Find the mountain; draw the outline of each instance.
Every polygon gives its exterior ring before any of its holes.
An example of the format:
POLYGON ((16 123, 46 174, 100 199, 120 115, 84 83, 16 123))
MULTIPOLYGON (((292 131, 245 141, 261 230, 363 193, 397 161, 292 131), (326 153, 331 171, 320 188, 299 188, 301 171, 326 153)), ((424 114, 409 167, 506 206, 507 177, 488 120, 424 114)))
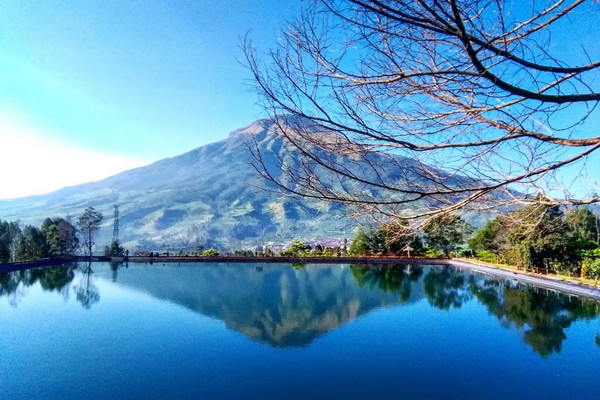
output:
POLYGON ((88 207, 93 207, 104 214, 103 228, 97 241, 100 245, 108 244, 112 236, 113 212, 115 203, 119 205, 121 242, 129 249, 143 248, 148 250, 191 248, 198 244, 225 249, 236 249, 269 243, 280 243, 296 239, 352 237, 357 223, 346 217, 344 206, 284 195, 259 177, 252 164, 253 158, 248 146, 256 144, 261 152, 275 158, 287 150, 283 140, 276 134, 273 122, 261 120, 230 134, 226 139, 200 147, 175 157, 160 160, 150 165, 130 170, 102 180, 66 188, 48 194, 8 200, 0 200, 0 218, 4 220, 20 220, 24 223, 38 225, 47 217, 70 217, 74 221, 88 207))
MULTIPOLYGON (((271 120, 261 120, 231 133, 226 139, 200 147, 175 157, 160 160, 150 165, 130 170, 102 180, 66 188, 47 194, 18 199, 0 200, 0 220, 19 220, 23 223, 39 226, 45 217, 67 217, 75 221, 87 207, 93 207, 104 214, 103 227, 97 240, 97 251, 112 240, 114 204, 119 205, 120 219, 120 240, 129 250, 191 250, 198 245, 226 250, 242 249, 254 246, 280 244, 296 239, 312 242, 320 241, 327 245, 338 243, 344 238, 352 238, 359 222, 375 223, 373 216, 364 216, 361 221, 348 217, 350 210, 341 204, 282 194, 275 185, 259 176, 252 164, 254 160, 251 148, 258 149, 268 169, 276 179, 283 179, 280 164, 292 170, 304 167, 297 156, 299 151, 286 143, 277 133, 278 125, 271 120)), ((320 148, 319 156, 367 180, 376 181, 385 173, 385 179, 412 186, 424 181, 413 160, 395 155, 373 152, 367 154, 365 160, 355 161, 352 156, 327 153, 320 148)), ((343 185, 353 185, 354 192, 390 200, 394 195, 387 192, 378 193, 373 187, 361 188, 356 182, 343 185)), ((327 179, 327 171, 322 167, 316 171, 320 179, 327 179)), ((284 122, 293 127, 301 123, 291 119, 284 122)), ((480 225, 477 221, 478 216, 471 216, 470 222, 480 225)), ((448 180, 464 179, 449 176, 448 180)))

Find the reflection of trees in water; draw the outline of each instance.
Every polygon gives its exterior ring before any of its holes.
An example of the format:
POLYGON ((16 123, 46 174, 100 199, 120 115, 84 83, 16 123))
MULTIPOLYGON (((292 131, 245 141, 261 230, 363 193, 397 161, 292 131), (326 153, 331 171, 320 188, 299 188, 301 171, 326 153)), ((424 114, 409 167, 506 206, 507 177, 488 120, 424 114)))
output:
POLYGON ((597 302, 578 298, 571 300, 569 297, 544 293, 540 293, 534 288, 513 287, 506 283, 490 280, 479 282, 473 276, 469 280, 469 289, 479 301, 488 308, 489 312, 500 320, 503 325, 507 327, 514 326, 524 332, 524 340, 543 358, 555 352, 560 352, 563 342, 566 338, 565 331, 573 322, 579 319, 588 320, 597 316, 600 312, 600 306, 597 302))
POLYGON ((4 273, 0 274, 0 297, 5 296, 7 297, 10 304, 16 306, 25 294, 26 290, 26 286, 21 284, 23 274, 20 273, 24 271, 17 271, 13 272, 4 273))
POLYGON ((11 304, 15 305, 26 295, 28 287, 38 283, 43 290, 48 291, 56 291, 62 295, 66 301, 69 297, 70 284, 76 276, 75 270, 81 271, 79 284, 74 286, 77 300, 86 308, 99 301, 99 295, 98 290, 91 280, 91 275, 93 271, 91 267, 91 263, 83 263, 78 266, 75 262, 58 266, 23 270, 4 273, 0 273, 0 297, 4 296, 8 297, 11 304))
MULTIPOLYGON (((478 278, 473 274, 466 280, 464 271, 444 267, 430 269, 423 278, 423 293, 431 305, 440 309, 460 308, 463 303, 475 297, 507 328, 514 327, 523 332, 523 339, 535 352, 544 357, 561 350, 562 344, 566 338, 565 329, 578 319, 588 320, 600 315, 600 304, 592 300, 575 298, 572 300, 567 296, 549 294, 544 291, 529 287, 512 286, 504 281, 478 278)), ((351 272, 360 287, 366 286, 387 292, 398 293, 402 301, 406 301, 411 294, 411 285, 416 284, 423 273, 422 267, 414 268, 412 274, 407 274, 407 266, 351 266, 351 272)), ((594 339, 600 347, 600 334, 594 339)))
POLYGON ((81 272, 79 284, 74 287, 75 292, 77 301, 81 303, 84 308, 90 309, 93 304, 99 302, 100 298, 99 292, 97 287, 90 278, 93 273, 91 266, 91 262, 86 263, 81 263, 79 268, 81 272))
POLYGON ((384 264, 375 266, 355 265, 351 265, 351 271, 352 275, 360 287, 368 286, 370 289, 377 288, 385 292, 398 294, 401 301, 403 302, 409 299, 411 292, 411 285, 419 280, 423 272, 422 267, 410 265, 390 265, 384 264))
POLYGON ((451 307, 460 308, 463 302, 470 300, 472 296, 465 285, 464 273, 459 270, 456 270, 449 267, 432 268, 424 279, 424 292, 430 304, 435 307, 446 310, 451 307))
MULTIPOLYGON (((517 329, 522 332, 524 341, 543 357, 560 351, 566 336, 565 330, 579 319, 588 320, 600 315, 600 304, 594 301, 549 294, 542 290, 519 286, 499 280, 485 278, 479 275, 468 275, 459 270, 446 267, 439 268, 410 265, 351 265, 350 272, 359 287, 371 290, 354 292, 341 286, 343 279, 323 269, 313 270, 304 268, 292 274, 286 269, 261 272, 261 279, 251 279, 238 270, 222 277, 207 275, 216 286, 197 299, 193 281, 188 280, 193 304, 190 308, 222 319, 230 326, 252 337, 278 346, 301 345, 308 343, 320 335, 374 308, 396 304, 392 296, 380 296, 379 292, 397 295, 402 303, 412 296, 415 301, 423 294, 432 306, 442 309, 457 308, 474 297, 507 328, 517 329)), ((57 291, 67 299, 71 290, 84 308, 88 309, 101 299, 94 281, 91 263, 83 263, 18 271, 0 274, 0 296, 6 296, 11 304, 16 305, 27 293, 27 288, 37 283, 46 291, 57 291)), ((121 265, 116 263, 109 265, 115 281, 121 265)), ((178 283, 170 296, 177 298, 181 293, 181 287, 178 283)), ((161 278, 156 290, 168 290, 161 278)), ((600 334, 590 338, 600 347, 600 334)))
POLYGON ((38 282, 43 289, 47 291, 58 291, 66 300, 69 294, 68 285, 73 279, 74 275, 75 263, 70 263, 59 266, 23 270, 4 273, 0 273, 0 296, 7 296, 11 304, 16 305, 21 298, 25 296, 27 292, 27 288, 38 282))
POLYGON ((43 289, 51 291, 55 290, 59 291, 72 281, 74 277, 73 267, 53 267, 49 268, 39 275, 39 280, 40 284, 43 289))
POLYGON ((119 268, 123 267, 128 268, 128 264, 127 262, 119 261, 111 261, 110 264, 110 268, 112 272, 112 282, 117 282, 118 272, 119 268))

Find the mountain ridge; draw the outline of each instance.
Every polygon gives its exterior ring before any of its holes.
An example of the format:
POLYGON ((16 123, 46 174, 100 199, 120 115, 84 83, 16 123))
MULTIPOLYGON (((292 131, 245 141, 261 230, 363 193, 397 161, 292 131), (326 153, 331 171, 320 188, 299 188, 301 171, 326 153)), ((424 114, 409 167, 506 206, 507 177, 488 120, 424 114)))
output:
MULTIPOLYGON (((114 204, 120 205, 120 240, 127 249, 190 251, 198 245, 226 250, 248 249, 257 246, 282 244, 297 239, 314 242, 321 240, 329 242, 353 238, 357 225, 376 226, 375 217, 370 215, 350 218, 350 206, 282 193, 274 183, 262 178, 253 165, 256 161, 250 147, 258 150, 271 173, 276 174, 275 179, 286 179, 279 164, 292 168, 299 165, 294 159, 299 151, 288 144, 276 131, 281 123, 298 124, 302 121, 262 119, 232 132, 224 139, 198 147, 179 155, 158 160, 148 165, 121 172, 101 180, 63 188, 51 193, 16 199, 0 200, 0 218, 39 226, 45 217, 65 217, 73 222, 89 206, 104 214, 103 226, 97 239, 96 253, 112 240, 114 204)), ((380 171, 374 171, 371 165, 385 165, 386 178, 410 185, 419 185, 418 169, 411 168, 411 159, 401 156, 371 152, 364 153, 365 162, 353 160, 353 154, 326 153, 323 149, 316 149, 325 160, 346 166, 367 180, 377 181, 380 171)), ((471 216, 470 222, 483 219, 490 216, 471 216)), ((378 194, 369 189, 364 195, 377 197, 378 194)), ((322 167, 317 173, 328 173, 322 167)), ((360 192, 360 186, 353 189, 360 192)))
POLYGON ((120 239, 129 248, 163 249, 192 248, 199 245, 231 249, 315 237, 341 238, 352 236, 355 223, 344 216, 343 207, 284 195, 276 192, 275 186, 261 180, 252 166, 252 156, 248 148, 250 141, 260 147, 261 151, 275 153, 285 148, 284 142, 274 131, 274 123, 269 120, 260 120, 230 133, 225 139, 198 147, 182 154, 156 161, 148 165, 121 172, 101 180, 63 188, 50 193, 16 199, 0 200, 0 218, 7 220, 20 220, 24 223, 39 225, 45 217, 69 217, 74 220, 88 207, 93 207, 104 214, 103 228, 97 242, 103 245, 111 240, 113 206, 118 203, 120 212, 120 239))

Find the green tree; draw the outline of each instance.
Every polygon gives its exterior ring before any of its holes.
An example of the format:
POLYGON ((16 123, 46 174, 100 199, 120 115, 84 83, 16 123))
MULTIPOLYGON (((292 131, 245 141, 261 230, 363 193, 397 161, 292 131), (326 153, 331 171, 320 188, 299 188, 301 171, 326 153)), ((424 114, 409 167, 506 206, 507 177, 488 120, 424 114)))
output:
POLYGON ((484 227, 476 231, 475 235, 468 241, 469 248, 475 252, 489 251, 497 253, 499 249, 499 244, 497 240, 497 236, 501 228, 501 225, 497 217, 494 220, 488 221, 484 227))
POLYGON ((596 257, 598 258, 593 258, 585 259, 584 262, 586 265, 586 269, 587 277, 589 277, 595 280, 597 284, 599 277, 600 279, 600 257, 596 257))
POLYGON ((295 257, 300 256, 311 251, 311 246, 301 241, 297 240, 291 243, 289 248, 287 250, 280 252, 280 255, 290 257, 295 257))
POLYGON ((427 244, 432 247, 436 248, 444 253, 447 257, 459 246, 464 243, 466 236, 472 231, 472 227, 455 214, 443 215, 434 218, 427 222, 423 228, 424 238, 427 244))
POLYGON ((105 246, 104 253, 105 256, 116 257, 120 257, 124 255, 125 253, 125 248, 120 244, 118 240, 113 240, 109 246, 105 246))
POLYGON ((382 225, 379 230, 379 231, 384 233, 385 241, 386 253, 398 254, 406 252, 409 257, 412 251, 416 253, 421 253, 423 246, 421 240, 417 233, 412 229, 410 227, 407 221, 403 220, 400 220, 395 222, 382 225))
POLYGON ((503 256, 506 262, 528 268, 534 267, 539 268, 550 268, 556 270, 568 270, 575 273, 580 266, 581 257, 580 248, 581 240, 570 228, 565 221, 563 212, 560 207, 534 203, 500 218, 502 222, 502 236, 504 243, 500 246, 504 249, 503 256))
POLYGON ((351 243, 348 251, 350 255, 355 256, 368 255, 370 250, 369 242, 367 236, 362 228, 359 228, 356 234, 351 243))
POLYGON ((220 254, 218 251, 212 248, 205 250, 202 254, 202 256, 213 257, 219 256, 220 254))
POLYGON ((41 230, 35 226, 24 226, 17 248, 16 261, 28 261, 46 257, 48 256, 48 250, 45 238, 41 230))
POLYGON ((366 232, 366 236, 370 254, 383 254, 388 252, 387 240, 386 232, 380 229, 375 230, 371 230, 366 232))
POLYGON ((569 208, 565 213, 565 221, 568 225, 571 231, 577 236, 582 239, 595 243, 596 246, 600 245, 600 234, 599 230, 600 226, 600 219, 598 215, 585 206, 580 207, 569 208))
POLYGON ((92 249, 95 244, 94 240, 100 228, 101 223, 103 218, 103 215, 92 207, 88 207, 84 212, 78 219, 78 224, 82 237, 82 244, 84 248, 86 256, 92 256, 92 249))
POLYGON ((42 224, 41 229, 44 235, 50 256, 55 256, 70 255, 74 254, 78 246, 79 242, 76 228, 68 221, 62 218, 46 218, 42 224))
POLYGON ((17 248, 19 244, 21 236, 21 230, 18 223, 5 221, 0 220, 0 263, 5 263, 15 261, 17 248))
POLYGON ((313 254, 316 255, 323 255, 324 251, 324 249, 323 245, 319 244, 316 244, 313 250, 313 254))

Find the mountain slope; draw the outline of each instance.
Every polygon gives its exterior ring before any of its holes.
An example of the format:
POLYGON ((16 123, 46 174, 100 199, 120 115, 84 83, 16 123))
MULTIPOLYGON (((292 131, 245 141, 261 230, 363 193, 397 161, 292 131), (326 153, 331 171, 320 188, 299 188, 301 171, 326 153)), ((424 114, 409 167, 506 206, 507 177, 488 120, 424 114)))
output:
POLYGON ((39 225, 44 218, 50 216, 69 216, 75 220, 86 207, 93 207, 104 214, 104 225, 97 243, 102 245, 109 242, 112 234, 112 217, 114 204, 118 204, 120 213, 120 239, 130 249, 192 248, 198 244, 232 249, 272 242, 282 242, 297 238, 338 238, 351 237, 356 224, 345 217, 343 207, 279 194, 259 177, 251 164, 252 157, 247 144, 256 142, 262 152, 275 155, 286 147, 283 142, 273 131, 274 125, 264 119, 232 133, 224 140, 200 147, 178 156, 161 160, 147 166, 133 169, 99 181, 66 188, 48 194, 17 199, 0 201, 0 218, 39 225))
MULTIPOLYGON (((24 223, 38 225, 47 217, 70 217, 74 221, 88 207, 93 207, 104 214, 104 224, 97 242, 96 252, 111 241, 114 204, 118 204, 120 213, 120 240, 128 249, 163 250, 190 250, 199 245, 227 250, 248 248, 252 246, 287 242, 296 239, 339 239, 352 237, 358 222, 348 217, 349 211, 344 205, 282 194, 274 184, 261 178, 252 165, 253 157, 250 147, 258 149, 268 169, 276 179, 287 180, 279 167, 280 163, 292 169, 304 167, 298 160, 298 150, 288 145, 277 133, 277 124, 270 120, 262 120, 231 133, 226 139, 200 147, 175 157, 160 160, 150 165, 130 170, 99 181, 66 188, 48 194, 10 200, 0 200, 0 220, 20 220, 24 223)), ((394 155, 374 152, 366 154, 366 161, 357 161, 348 156, 326 153, 319 148, 319 156, 369 181, 377 181, 385 173, 385 180, 398 182, 409 187, 422 184, 425 179, 413 166, 414 160, 394 155)), ((345 187, 352 186, 352 191, 370 197, 391 200, 389 192, 378 193, 376 188, 355 186, 361 184, 344 182, 345 187)), ((324 168, 320 167, 315 170, 321 180, 332 179, 324 168)), ((362 223, 374 223, 372 216, 366 214, 362 223)), ((470 221, 478 225, 476 217, 471 216, 470 221)))

